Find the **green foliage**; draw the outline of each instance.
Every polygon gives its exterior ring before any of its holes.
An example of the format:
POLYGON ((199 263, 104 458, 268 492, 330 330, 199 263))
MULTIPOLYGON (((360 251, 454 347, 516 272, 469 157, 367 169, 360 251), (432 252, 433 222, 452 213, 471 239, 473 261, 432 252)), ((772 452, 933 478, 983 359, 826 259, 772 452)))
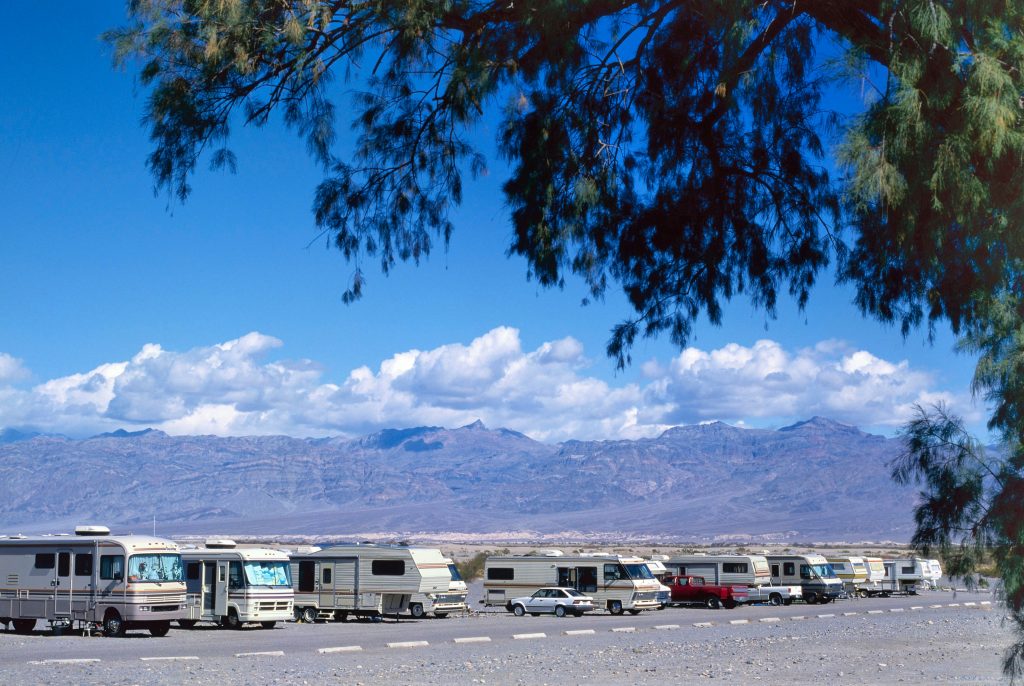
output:
POLYGON ((467 560, 454 562, 460 575, 464 581, 469 582, 481 577, 483 573, 485 562, 488 556, 492 554, 489 550, 475 554, 467 560))

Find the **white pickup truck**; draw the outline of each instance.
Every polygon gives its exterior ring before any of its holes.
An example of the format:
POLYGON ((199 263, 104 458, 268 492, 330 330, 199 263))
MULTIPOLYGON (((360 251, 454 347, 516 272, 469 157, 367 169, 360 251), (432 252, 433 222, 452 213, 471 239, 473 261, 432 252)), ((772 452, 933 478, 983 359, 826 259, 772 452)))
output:
POLYGON ((756 586, 752 585, 747 587, 747 598, 745 602, 749 604, 756 603, 764 603, 772 605, 789 605, 794 601, 802 598, 802 586, 784 586, 770 585, 756 586))

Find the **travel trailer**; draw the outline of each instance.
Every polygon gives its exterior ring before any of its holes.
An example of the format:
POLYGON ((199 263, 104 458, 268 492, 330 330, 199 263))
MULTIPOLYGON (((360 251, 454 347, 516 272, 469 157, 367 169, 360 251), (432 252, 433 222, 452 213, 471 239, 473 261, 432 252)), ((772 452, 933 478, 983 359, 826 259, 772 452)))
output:
POLYGON ((792 584, 801 586, 804 601, 809 604, 830 602, 843 595, 843 582, 837 576, 825 557, 815 554, 804 555, 768 555, 767 560, 770 566, 772 584, 792 584))
POLYGON ((432 593, 428 594, 418 593, 412 595, 409 606, 409 612, 413 617, 420 618, 431 612, 438 618, 442 618, 453 612, 465 611, 467 607, 466 600, 468 589, 452 559, 446 559, 451 579, 447 591, 439 594, 432 593))
POLYGON ((636 614, 643 610, 660 608, 658 593, 662 586, 654 577, 643 559, 607 553, 597 553, 566 555, 557 549, 538 555, 525 555, 491 556, 485 561, 484 582, 484 602, 486 606, 507 606, 509 599, 529 595, 541 588, 555 586, 575 589, 594 599, 596 607, 602 607, 615 616, 626 611, 636 614))
POLYGON ((860 557, 828 557, 827 561, 832 567, 836 575, 843 581, 844 589, 850 595, 861 595, 860 588, 869 581, 869 570, 864 558, 860 557))
POLYGON ((928 566, 924 578, 931 588, 934 589, 938 587, 938 582, 942 577, 943 572, 939 560, 935 559, 927 559, 928 566))
POLYGON ((204 547, 183 549, 181 554, 185 570, 185 579, 187 591, 187 617, 177 621, 184 628, 192 628, 200 621, 215 622, 225 627, 237 629, 246 623, 259 622, 265 629, 273 628, 277 622, 292 619, 294 591, 291 582, 291 570, 288 555, 282 551, 260 547, 239 546, 232 540, 207 540, 204 547))
POLYGON ((762 555, 750 555, 728 554, 718 555, 693 554, 672 556, 663 562, 669 572, 676 575, 689 575, 702 576, 708 584, 747 585, 752 586, 770 584, 772 579, 767 559, 762 555))
POLYGON ((291 577, 294 590, 294 613, 296 618, 306 622, 329 619, 343 621, 349 616, 372 616, 395 615, 408 611, 412 594, 446 594, 453 580, 446 559, 438 549, 394 545, 348 544, 319 548, 291 555, 291 577))
POLYGON ((154 637, 167 635, 172 621, 185 617, 185 588, 178 545, 172 541, 145 535, 112 535, 106 526, 79 526, 74 536, 62 535, 37 537, 9 536, 0 540, 0 622, 12 625, 18 633, 30 633, 40 619, 46 621, 55 633, 68 629, 100 626, 107 636, 119 636, 131 629, 147 629, 154 637))
POLYGON ((660 582, 657 598, 661 609, 667 608, 671 601, 671 591, 669 587, 664 584, 664 579, 668 574, 668 570, 664 563, 668 559, 668 555, 654 554, 646 563, 653 576, 660 582))

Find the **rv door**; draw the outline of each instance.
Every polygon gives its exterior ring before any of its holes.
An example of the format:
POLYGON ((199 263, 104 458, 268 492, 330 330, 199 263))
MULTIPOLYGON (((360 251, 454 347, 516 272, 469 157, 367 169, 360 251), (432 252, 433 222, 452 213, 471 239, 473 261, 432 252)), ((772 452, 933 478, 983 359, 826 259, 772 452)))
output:
POLYGON ((71 572, 72 554, 70 550, 57 552, 57 557, 54 572, 54 577, 51 583, 53 593, 54 615, 58 616, 71 617, 71 605, 73 588, 71 572))
POLYGON ((218 560, 217 562, 215 590, 214 595, 214 615, 222 617, 228 615, 228 571, 229 563, 225 560, 218 560))

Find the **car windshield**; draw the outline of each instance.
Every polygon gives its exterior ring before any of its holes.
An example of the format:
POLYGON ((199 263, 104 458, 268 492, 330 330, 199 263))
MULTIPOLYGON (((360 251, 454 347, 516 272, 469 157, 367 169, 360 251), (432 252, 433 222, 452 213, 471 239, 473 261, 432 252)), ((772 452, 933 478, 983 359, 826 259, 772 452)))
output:
POLYGON ((455 564, 449 564, 448 567, 450 571, 452 581, 461 581, 462 578, 455 564))
POLYGON ((244 565, 245 576, 247 584, 251 586, 291 587, 290 564, 286 561, 246 561, 244 565))
POLYGON ((624 564, 624 566, 627 571, 629 578, 636 580, 639 579, 653 579, 654 577, 646 564, 624 564))
POLYGON ((139 554, 130 556, 128 562, 128 582, 152 581, 160 582, 165 581, 183 581, 182 564, 180 554, 139 554))

